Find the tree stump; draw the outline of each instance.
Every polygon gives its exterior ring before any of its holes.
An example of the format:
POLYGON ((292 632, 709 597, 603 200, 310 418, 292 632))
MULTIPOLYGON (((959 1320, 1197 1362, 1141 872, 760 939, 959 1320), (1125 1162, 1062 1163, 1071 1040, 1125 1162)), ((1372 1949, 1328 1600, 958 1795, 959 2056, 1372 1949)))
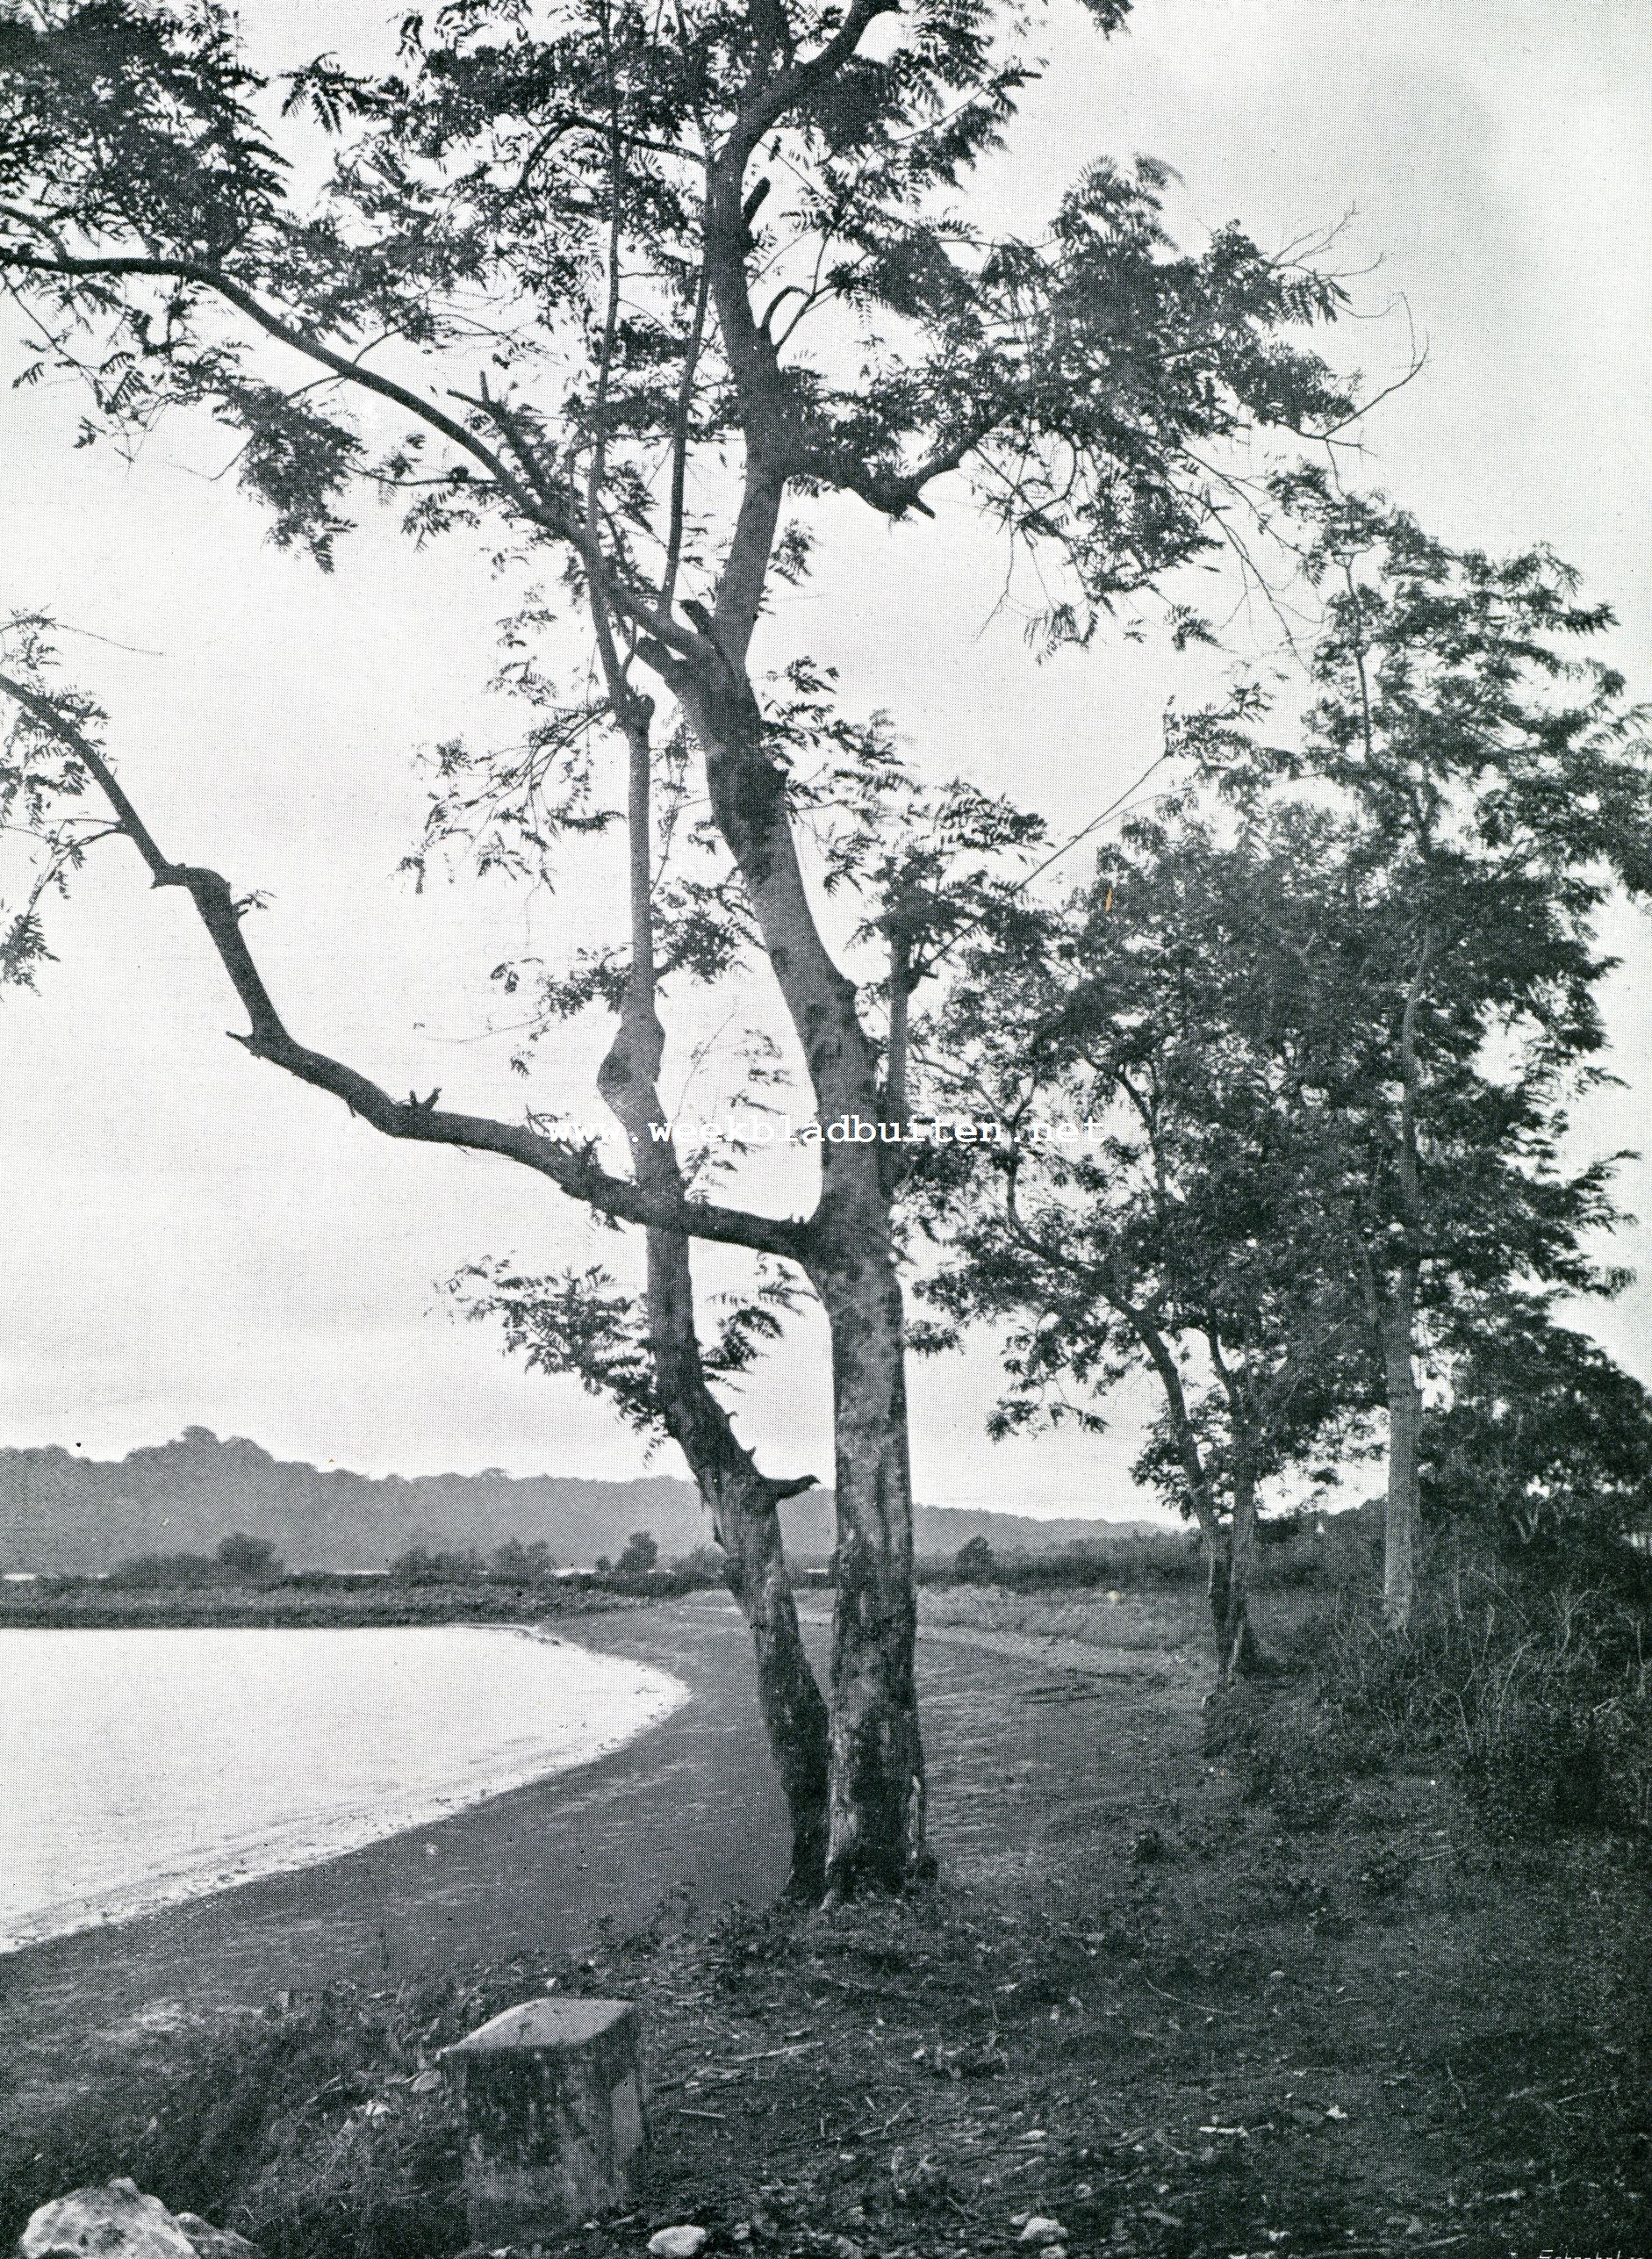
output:
POLYGON ((464 2177, 469 2228, 473 2241, 492 2246, 538 2240, 546 2230, 634 2200, 645 2162, 646 2135, 639 2018, 632 2004, 616 2001, 547 1998, 507 2010, 443 2053, 442 2066, 460 2100, 466 2132, 464 2177))

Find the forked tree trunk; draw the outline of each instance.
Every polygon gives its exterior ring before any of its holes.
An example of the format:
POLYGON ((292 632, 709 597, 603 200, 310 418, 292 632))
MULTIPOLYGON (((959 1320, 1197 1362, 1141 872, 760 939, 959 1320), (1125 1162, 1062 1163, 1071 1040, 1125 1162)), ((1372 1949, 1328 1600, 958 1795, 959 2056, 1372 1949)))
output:
MULTIPOLYGON (((831 1335, 837 1567, 830 1694, 829 1893, 842 1897, 864 1886, 898 1889, 925 1867, 923 1771, 914 1680, 916 1617, 901 1299, 877 1143, 828 1140, 821 1148, 822 1190, 803 1264, 825 1307, 831 1335)), ((815 1104, 825 1125, 851 1115, 874 1121, 882 1109, 876 1054, 858 1015, 855 987, 830 955, 815 920, 790 825, 785 773, 773 755, 749 682, 732 666, 726 683, 687 683, 682 695, 706 756, 713 816, 739 868, 807 1066, 815 1104)), ((739 613, 726 575, 716 618, 739 613)), ((763 514, 760 481, 746 495, 754 522, 763 514)), ((765 506, 771 534, 778 491, 765 506)))
POLYGON ((831 1337, 837 1539, 830 1707, 831 1771, 827 1880, 831 1893, 844 1896, 864 1886, 896 1890, 925 1868, 925 1788, 915 1683, 916 1605, 901 1297, 888 1248, 877 1246, 815 1280, 826 1306, 831 1337))
POLYGON ((1416 1554, 1419 1519, 1419 1449, 1422 1402, 1415 1370, 1413 1342, 1415 1275, 1407 1269, 1396 1278, 1383 1311, 1382 1327, 1390 1436, 1384 1530, 1383 1609, 1390 1628, 1404 1630, 1410 1620, 1416 1594, 1416 1554))

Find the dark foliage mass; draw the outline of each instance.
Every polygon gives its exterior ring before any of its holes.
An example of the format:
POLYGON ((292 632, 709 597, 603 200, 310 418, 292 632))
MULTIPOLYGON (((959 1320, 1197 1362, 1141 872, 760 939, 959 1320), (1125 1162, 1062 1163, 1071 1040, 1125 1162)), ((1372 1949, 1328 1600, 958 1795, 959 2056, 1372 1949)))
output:
POLYGON ((944 1312, 943 1342, 975 1318, 995 1322, 1005 1344, 1001 1433, 1058 1420, 1101 1428, 1111 1392, 1135 1371, 1154 1379, 1159 1415, 1136 1471, 1198 1522, 1227 1581, 1217 1617, 1218 1651, 1244 1665, 1242 1590, 1258 1529, 1259 1486, 1339 1482, 1356 1457, 1388 1444, 1383 1604, 1398 1630, 1416 1601, 1426 1530, 1454 1521, 1508 1551, 1631 1535, 1652 1517, 1652 1396, 1583 1332, 1590 1304, 1627 1283, 1606 1253, 1619 1156, 1581 1152, 1579 1109, 1607 1080, 1600 915, 1612 895, 1641 900, 1652 883, 1652 771, 1645 717, 1590 645, 1612 621, 1547 550, 1500 559, 1439 543, 1404 511, 1296 473, 1274 486, 1303 533, 1304 568, 1324 606, 1304 724, 1290 743, 1262 734, 1269 703, 1253 687, 1175 727, 1175 781, 1102 853, 1095 880, 1032 931, 980 947, 936 1027, 937 1074, 995 1116, 996 1141, 930 1172, 926 1219, 943 1252, 923 1290, 944 1312))

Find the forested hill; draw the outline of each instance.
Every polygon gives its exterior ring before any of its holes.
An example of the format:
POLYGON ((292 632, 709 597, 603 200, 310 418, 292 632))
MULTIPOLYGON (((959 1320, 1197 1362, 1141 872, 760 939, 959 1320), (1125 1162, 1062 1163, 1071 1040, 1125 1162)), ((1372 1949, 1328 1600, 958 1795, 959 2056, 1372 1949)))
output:
MULTIPOLYGON (((502 1472, 378 1478, 276 1459, 255 1442, 190 1427, 180 1439, 105 1463, 55 1446, 0 1451, 0 1570, 94 1574, 138 1553, 213 1550, 224 1535, 239 1530, 271 1540, 291 1568, 377 1569, 413 1544, 489 1552, 508 1540, 543 1541, 559 1563, 584 1565, 618 1552, 632 1530, 650 1530, 666 1560, 707 1539, 709 1524, 692 1485, 665 1475, 614 1483, 564 1476, 511 1477, 502 1472)), ((1042 1549, 1103 1534, 1095 1522, 1035 1520, 1007 1514, 919 1507, 916 1532, 920 1554, 949 1554, 978 1534, 997 1549, 1042 1549)), ((821 1491, 790 1502, 781 1510, 790 1547, 799 1558, 823 1557, 832 1546, 830 1494, 821 1491)))

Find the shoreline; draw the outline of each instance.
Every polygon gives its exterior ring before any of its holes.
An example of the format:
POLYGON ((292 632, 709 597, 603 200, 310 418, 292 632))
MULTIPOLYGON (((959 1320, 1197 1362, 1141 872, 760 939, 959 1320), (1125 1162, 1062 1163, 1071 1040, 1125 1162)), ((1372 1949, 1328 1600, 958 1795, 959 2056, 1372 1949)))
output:
MULTIPOLYGON (((654 1731, 693 1697, 683 1680, 643 1658, 605 1651, 542 1624, 503 1621, 441 1627, 334 1627, 344 1637, 406 1630, 503 1634, 640 1675, 646 1694, 641 1715, 614 1701, 612 1684, 593 1688, 589 1706, 597 1715, 618 1708, 624 1716, 617 1726, 580 1719, 585 1729, 574 1746, 510 1753, 498 1749, 454 1759, 427 1784, 405 1789, 399 1781, 376 1797, 364 1781, 343 1804, 285 1816, 267 1815, 257 1825, 224 1834, 208 1845, 169 1853, 166 1863, 126 1883, 105 1882, 10 1915, 0 1932, 0 1972, 12 1957, 61 1939, 112 1933, 129 1924, 219 1894, 332 1862, 399 1837, 429 1831, 470 1810, 599 1763, 654 1731)), ((182 1635, 241 1627, 202 1627, 176 1628, 182 1635)))
POLYGON ((785 1810, 758 1715, 749 1634, 736 1608, 721 1594, 614 1613, 604 1625, 605 1652, 670 1673, 691 1694, 658 1724, 603 1756, 322 1862, 234 1884, 148 1914, 46 1939, 0 1958, 0 2100, 47 2089, 61 2077, 62 2032, 76 2028, 83 2040, 139 2036, 158 2008, 187 2019, 320 1992, 336 1981, 389 1986, 528 1953, 574 1955, 609 1921, 623 1933, 646 1926, 671 1894, 707 1910, 736 1899, 765 1903, 784 1885, 790 1852, 785 1810))

